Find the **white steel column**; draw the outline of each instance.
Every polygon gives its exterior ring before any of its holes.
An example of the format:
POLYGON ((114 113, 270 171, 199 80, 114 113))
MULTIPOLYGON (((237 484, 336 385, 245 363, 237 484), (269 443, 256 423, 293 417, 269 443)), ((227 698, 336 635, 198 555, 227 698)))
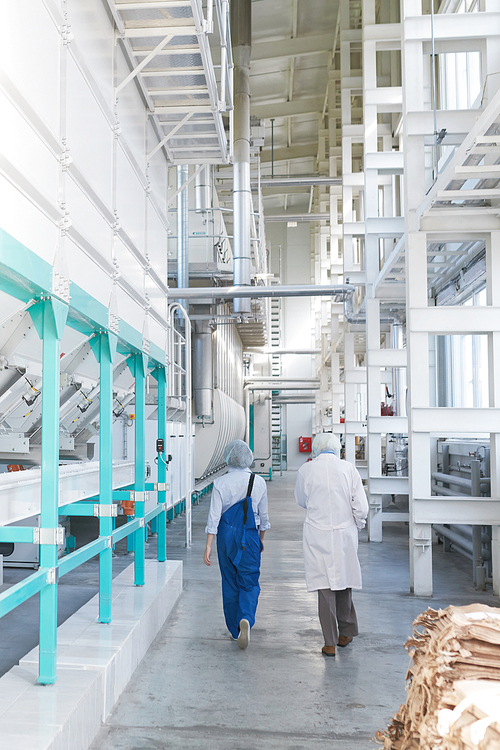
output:
MULTIPOLYGON (((500 231, 490 232, 486 242, 487 304, 496 307, 500 307, 500 231)), ((500 331, 488 333, 488 368, 489 390, 489 406, 494 408, 500 406, 500 364, 500 331)), ((490 433, 491 497, 500 497, 500 432, 490 433)), ((500 595, 500 526, 492 525, 492 565, 493 587, 494 593, 500 595)))

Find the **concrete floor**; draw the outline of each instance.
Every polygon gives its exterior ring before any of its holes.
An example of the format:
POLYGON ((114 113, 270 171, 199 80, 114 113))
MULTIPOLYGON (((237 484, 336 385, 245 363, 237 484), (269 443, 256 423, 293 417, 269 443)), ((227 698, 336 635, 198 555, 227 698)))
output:
POLYGON ((470 582, 470 562, 456 554, 444 555, 442 546, 435 546, 435 596, 431 599, 417 599, 409 594, 408 533, 403 523, 386 525, 383 544, 367 544, 365 531, 361 534, 360 553, 365 588, 354 595, 361 630, 358 638, 334 658, 326 658, 320 653, 323 643, 316 612, 316 596, 305 591, 301 545, 301 530, 304 513, 293 500, 295 473, 290 472, 268 484, 272 530, 267 533, 261 576, 262 594, 249 648, 242 653, 227 635, 222 613, 218 565, 203 565, 204 529, 209 503, 208 498, 193 510, 193 547, 187 551, 183 545, 184 520, 182 516, 169 526, 169 557, 184 559, 185 591, 90 750, 262 750, 325 750, 362 750, 375 747, 370 740, 376 730, 386 727, 392 714, 405 699, 405 675, 409 659, 403 643, 411 633, 413 618, 428 606, 461 605, 479 601, 498 607, 498 599, 489 592, 475 592, 470 582))

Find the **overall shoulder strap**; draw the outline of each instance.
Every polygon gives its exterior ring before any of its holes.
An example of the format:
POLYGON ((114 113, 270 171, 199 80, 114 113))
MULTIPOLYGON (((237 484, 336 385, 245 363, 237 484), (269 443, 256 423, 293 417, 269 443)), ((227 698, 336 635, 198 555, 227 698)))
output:
POLYGON ((252 493, 255 476, 255 474, 251 473, 247 490, 246 496, 245 496, 243 508, 244 512, 244 524, 245 526, 247 521, 248 505, 248 498, 251 498, 251 493, 252 493))
POLYGON ((255 478, 255 474, 253 473, 252 472, 249 481, 247 490, 246 497, 251 497, 251 495, 255 478))

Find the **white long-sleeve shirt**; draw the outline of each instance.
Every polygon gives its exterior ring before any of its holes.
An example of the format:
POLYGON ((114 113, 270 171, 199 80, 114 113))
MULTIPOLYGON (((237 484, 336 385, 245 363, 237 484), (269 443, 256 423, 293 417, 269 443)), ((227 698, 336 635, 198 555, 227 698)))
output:
MULTIPOLYGON (((217 534, 218 527, 221 515, 233 505, 245 498, 251 473, 250 469, 229 468, 228 472, 224 475, 215 479, 207 524, 205 530, 206 534, 217 534)), ((271 527, 268 516, 267 485, 262 477, 255 475, 252 493, 252 508, 254 512, 256 527, 263 532, 271 527)))

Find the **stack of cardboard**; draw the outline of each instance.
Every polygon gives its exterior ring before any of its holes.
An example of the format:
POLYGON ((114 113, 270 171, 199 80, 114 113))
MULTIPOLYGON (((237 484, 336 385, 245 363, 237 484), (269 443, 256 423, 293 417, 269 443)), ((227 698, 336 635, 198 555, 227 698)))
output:
POLYGON ((500 609, 476 604, 465 607, 449 607, 444 610, 428 609, 415 620, 413 637, 405 644, 411 656, 407 679, 407 700, 394 716, 386 732, 377 732, 376 738, 382 742, 385 750, 412 750, 473 748, 481 750, 500 748, 499 734, 500 714, 500 609))

